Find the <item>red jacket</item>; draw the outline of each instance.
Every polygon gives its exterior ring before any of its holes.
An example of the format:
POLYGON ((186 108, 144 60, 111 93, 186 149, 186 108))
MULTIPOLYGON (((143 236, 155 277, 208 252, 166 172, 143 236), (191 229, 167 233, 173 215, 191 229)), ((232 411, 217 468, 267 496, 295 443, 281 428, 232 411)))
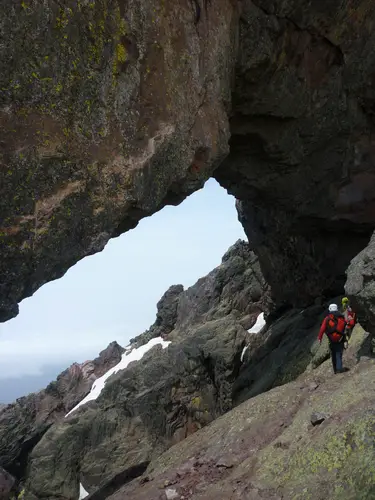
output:
MULTIPOLYGON (((323 336, 326 332, 327 326, 327 321, 332 318, 332 320, 335 316, 334 314, 330 313, 330 314, 326 316, 322 323, 318 336, 319 343, 321 341, 323 336)), ((338 332, 343 333, 344 333, 345 327, 347 323, 342 315, 336 317, 338 317, 338 329, 337 327, 338 332)))
POLYGON ((344 313, 344 315, 348 328, 353 329, 355 325, 356 316, 355 314, 349 306, 344 313))

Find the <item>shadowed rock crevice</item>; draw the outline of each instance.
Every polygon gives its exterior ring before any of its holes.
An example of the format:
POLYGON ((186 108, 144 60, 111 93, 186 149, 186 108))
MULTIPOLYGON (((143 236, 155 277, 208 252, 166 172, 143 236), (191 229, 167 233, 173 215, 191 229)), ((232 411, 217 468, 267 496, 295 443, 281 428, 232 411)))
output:
POLYGON ((150 462, 144 462, 121 472, 112 478, 105 484, 99 487, 95 493, 90 494, 87 498, 87 500, 103 500, 107 498, 118 490, 123 486, 134 479, 142 475, 146 471, 148 466, 150 462))
POLYGON ((52 422, 47 424, 41 425, 34 431, 31 437, 25 436, 20 436, 21 444, 20 448, 16 457, 12 456, 10 463, 4 462, 4 467, 6 467, 10 474, 19 480, 25 479, 28 464, 29 456, 34 448, 51 426, 52 422))

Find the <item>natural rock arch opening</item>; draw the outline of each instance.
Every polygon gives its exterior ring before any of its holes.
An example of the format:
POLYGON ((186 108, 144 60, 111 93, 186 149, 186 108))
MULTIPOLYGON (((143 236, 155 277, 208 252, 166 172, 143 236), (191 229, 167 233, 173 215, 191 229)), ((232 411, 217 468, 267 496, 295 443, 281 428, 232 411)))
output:
POLYGON ((209 180, 203 189, 187 198, 179 207, 167 207, 151 217, 142 220, 136 229, 110 241, 103 251, 79 262, 68 271, 64 277, 41 287, 33 296, 20 304, 20 315, 0 327, 0 403, 9 403, 26 394, 41 389, 73 362, 81 363, 96 356, 107 344, 115 340, 125 347, 129 340, 148 328, 154 321, 157 301, 172 284, 181 283, 186 289, 220 263, 222 256, 235 241, 246 237, 237 219, 234 200, 213 180, 209 180))
POLYGON ((342 287, 345 269, 351 258, 366 244, 374 225, 373 91, 370 83, 373 65, 372 32, 367 9, 318 5, 297 9, 294 0, 283 6, 271 0, 236 2, 224 0, 197 10, 182 0, 166 7, 135 2, 126 9, 123 2, 80 2, 72 8, 66 3, 49 2, 49 7, 6 1, 0 6, 6 37, 0 54, 3 65, 1 73, 2 105, 0 112, 2 176, 0 206, 1 210, 0 321, 17 315, 17 303, 47 281, 58 278, 79 259, 101 250, 109 239, 135 226, 139 220, 168 204, 177 204, 212 175, 240 200, 241 218, 277 300, 306 303, 322 293, 332 294, 342 287), (37 57, 32 57, 30 47, 43 47, 37 57), (55 30, 36 29, 47 21, 55 30), (16 34, 20 26, 25 35, 21 44, 16 34))

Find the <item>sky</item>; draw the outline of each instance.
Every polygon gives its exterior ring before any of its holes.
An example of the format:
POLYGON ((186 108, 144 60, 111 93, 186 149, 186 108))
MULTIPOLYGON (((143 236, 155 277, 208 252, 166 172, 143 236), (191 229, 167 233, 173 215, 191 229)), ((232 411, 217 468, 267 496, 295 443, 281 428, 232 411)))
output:
POLYGON ((113 339, 125 347, 131 338, 145 331, 155 320, 157 302, 170 285, 182 283, 186 289, 219 264, 224 253, 239 238, 246 239, 235 209, 235 200, 211 178, 203 189, 190 196, 178 207, 167 207, 150 217, 143 219, 136 228, 110 241, 102 252, 85 258, 69 269, 63 278, 46 284, 31 297, 21 302, 19 316, 0 325, 0 402, 8 402, 31 391, 41 389, 59 373, 73 362, 81 362, 95 358, 113 339))

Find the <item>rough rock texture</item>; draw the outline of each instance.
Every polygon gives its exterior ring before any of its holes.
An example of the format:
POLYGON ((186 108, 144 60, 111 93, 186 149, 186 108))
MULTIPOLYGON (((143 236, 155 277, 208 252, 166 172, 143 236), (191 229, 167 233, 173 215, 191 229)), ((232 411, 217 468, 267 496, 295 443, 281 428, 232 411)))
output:
POLYGON ((174 329, 177 319, 177 311, 180 297, 184 289, 182 285, 172 285, 165 293, 158 303, 157 306, 157 315, 155 323, 149 329, 141 335, 131 340, 130 343, 138 346, 146 343, 151 339, 159 336, 164 337, 174 329))
POLYGON ((90 493, 114 491, 133 477, 134 471, 143 472, 142 467, 169 447, 212 421, 232 408, 234 403, 233 387, 241 367, 241 353, 249 335, 244 327, 249 328, 262 310, 266 311, 269 304, 269 289, 261 273, 258 261, 245 242, 239 241, 225 254, 221 265, 186 291, 180 286, 170 288, 159 303, 156 324, 133 341, 134 345, 142 345, 153 335, 159 335, 164 324, 164 335, 171 343, 168 349, 154 348, 140 361, 111 377, 98 399, 82 407, 63 422, 52 426, 30 455, 26 489, 30 499, 43 495, 74 500, 77 496, 79 481, 90 493))
POLYGON ((295 380, 298 376, 307 370, 319 365, 328 358, 328 342, 325 337, 321 347, 317 341, 317 333, 328 308, 321 306, 312 306, 304 310, 292 309, 286 312, 279 318, 270 324, 269 328, 262 335, 254 334, 249 334, 247 338, 247 347, 239 374, 233 386, 233 397, 235 405, 279 385, 295 380))
POLYGON ((366 323, 373 333, 375 325, 375 234, 373 234, 367 246, 352 260, 347 272, 347 281, 345 285, 345 290, 351 299, 354 310, 359 313, 362 321, 366 323))
POLYGON ((14 403, 5 407, 0 413, 0 466, 3 466, 20 480, 24 475, 29 453, 52 424, 64 418, 65 414, 73 408, 90 390, 95 379, 101 376, 109 369, 120 361, 124 349, 114 341, 93 361, 88 361, 82 364, 75 363, 57 377, 57 380, 48 385, 46 389, 34 394, 20 398, 14 403))
POLYGON ((272 307, 269 295, 269 287, 264 278, 257 258, 251 250, 248 243, 239 240, 226 253, 223 257, 221 265, 191 287, 180 297, 177 314, 175 329, 179 331, 186 331, 193 325, 207 321, 214 320, 230 314, 240 321, 246 329, 250 328, 261 311, 269 311, 272 307))
POLYGON ((345 280, 345 271, 352 257, 363 248, 374 227, 375 180, 373 138, 374 87, 372 78, 374 61, 374 13, 367 2, 314 2, 291 0, 256 0, 242 2, 236 76, 232 91, 230 155, 215 173, 216 178, 238 198, 240 217, 252 246, 259 257, 264 274, 278 300, 303 304, 323 294, 330 296, 341 293, 345 280))
POLYGON ((5 470, 1 467, 0 468, 0 499, 2 500, 6 500, 10 499, 10 494, 11 496, 12 489, 15 483, 15 479, 5 470))
POLYGON ((0 193, 0 316, 3 321, 17 314, 17 303, 47 281, 60 277, 75 262, 86 255, 102 250, 108 239, 134 227, 141 218, 158 210, 166 204, 176 204, 203 184, 228 151, 229 130, 227 116, 230 100, 230 83, 234 61, 236 15, 232 3, 227 0, 206 4, 196 25, 197 10, 194 2, 183 0, 165 0, 159 3, 141 0, 48 0, 44 2, 3 0, 0 6, 0 128, 0 160, 1 170, 0 193))
POLYGON ((139 220, 166 205, 178 203, 214 173, 215 177, 239 199, 240 217, 277 300, 306 305, 318 296, 341 293, 345 270, 352 257, 363 248, 375 225, 374 124, 374 13, 369 1, 315 2, 296 0, 221 0, 209 1, 165 0, 160 3, 136 0, 48 0, 44 2, 3 0, 0 7, 0 93, 1 173, 0 194, 0 316, 3 321, 17 313, 17 303, 47 281, 61 276, 67 268, 86 255, 101 250, 109 239, 136 225, 139 220))
POLYGON ((370 499, 374 497, 374 433, 375 417, 374 413, 375 365, 373 360, 360 354, 368 335, 360 327, 356 327, 353 336, 353 345, 345 354, 345 358, 351 369, 350 373, 332 376, 330 361, 326 362, 313 372, 304 374, 296 381, 271 390, 247 401, 169 450, 151 463, 144 475, 110 496, 109 500, 122 500, 126 498, 141 500, 165 500, 166 489, 174 489, 181 498, 199 500, 225 500, 246 499, 253 500, 312 499, 317 500, 370 499), (319 426, 314 427, 310 421, 312 412, 325 414, 326 418, 319 426))
MULTIPOLYGON (((266 317, 266 326, 258 333, 247 333, 261 311, 272 309, 268 286, 261 273, 259 262, 246 243, 238 241, 225 255, 220 266, 185 291, 179 286, 171 287, 159 302, 156 323, 132 343, 141 346, 153 335, 163 334, 171 343, 167 350, 156 346, 141 359, 109 378, 98 399, 83 406, 67 418, 56 422, 24 445, 22 468, 16 463, 11 465, 27 472, 25 479, 25 500, 77 500, 80 482, 93 500, 132 498, 139 500, 166 499, 165 489, 175 490, 180 497, 196 499, 242 498, 259 499, 304 498, 304 488, 313 488, 313 476, 317 482, 317 498, 335 498, 336 490, 331 492, 332 459, 342 473, 337 484, 350 492, 360 487, 366 459, 357 450, 367 438, 367 422, 365 414, 372 405, 371 386, 366 386, 366 379, 373 375, 371 336, 358 325, 353 334, 349 349, 344 352, 345 366, 352 368, 348 374, 333 376, 326 339, 320 346, 315 338, 328 304, 305 308, 273 309, 266 317), (358 464, 349 471, 339 452, 334 458, 335 443, 352 442, 341 435, 358 418, 359 428, 353 431, 353 450, 344 457, 358 464), (306 485, 298 481, 302 457, 307 468, 306 485), (324 414, 325 420, 315 427, 311 423, 312 413, 324 414), (316 474, 318 465, 323 464, 323 476, 316 474), (324 440, 319 433, 330 427, 324 440)), ((12 430, 9 419, 5 424, 14 432, 7 448, 18 447, 17 420, 12 430)), ((19 411, 18 422, 24 422, 24 412, 19 411)))
POLYGON ((196 284, 184 291, 182 285, 175 285, 169 288, 157 305, 157 318, 151 328, 131 341, 137 345, 141 345, 147 342, 152 338, 160 336, 174 340, 182 338, 197 325, 230 315, 239 322, 246 329, 252 326, 261 311, 269 311, 272 307, 269 287, 262 274, 258 260, 246 242, 239 240, 224 254, 221 264, 206 276, 198 280, 196 284))

